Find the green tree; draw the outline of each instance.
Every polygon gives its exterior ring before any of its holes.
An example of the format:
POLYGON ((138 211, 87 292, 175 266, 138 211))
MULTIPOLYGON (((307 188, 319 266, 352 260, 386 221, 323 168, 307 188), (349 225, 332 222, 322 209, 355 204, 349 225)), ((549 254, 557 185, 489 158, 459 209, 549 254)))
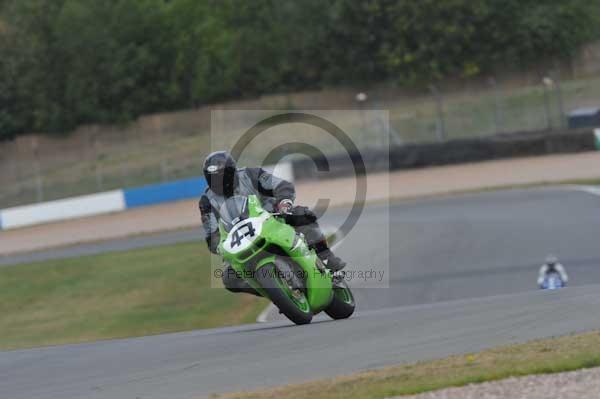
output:
POLYGON ((29 131, 66 132, 80 124, 93 122, 110 123, 127 121, 144 113, 186 108, 227 99, 342 84, 358 84, 391 80, 403 85, 417 85, 451 77, 466 77, 492 71, 507 64, 524 67, 545 58, 570 57, 582 43, 600 37, 600 3, 584 0, 352 0, 21 0, 0 0, 0 139, 29 131))

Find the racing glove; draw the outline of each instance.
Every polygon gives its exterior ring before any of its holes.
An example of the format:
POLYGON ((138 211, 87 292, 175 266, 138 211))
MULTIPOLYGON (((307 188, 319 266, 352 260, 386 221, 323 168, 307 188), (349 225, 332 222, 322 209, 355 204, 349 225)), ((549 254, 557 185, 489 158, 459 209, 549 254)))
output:
POLYGON ((289 199, 283 199, 277 204, 277 208, 278 212, 282 214, 287 215, 291 214, 291 213, 293 206, 293 201, 289 199))
POLYGON ((304 226, 309 225, 316 222, 317 218, 316 216, 309 208, 301 206, 294 206, 288 214, 286 214, 286 223, 292 226, 304 226))

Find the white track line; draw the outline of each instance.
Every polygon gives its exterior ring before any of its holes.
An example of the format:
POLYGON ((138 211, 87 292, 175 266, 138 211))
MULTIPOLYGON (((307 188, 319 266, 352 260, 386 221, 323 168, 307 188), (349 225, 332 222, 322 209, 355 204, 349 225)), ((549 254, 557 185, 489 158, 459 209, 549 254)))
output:
POLYGON ((574 189, 579 191, 586 192, 586 193, 598 196, 600 196, 600 186, 573 186, 574 189))
POLYGON ((277 308, 272 304, 274 303, 269 303, 265 309, 260 313, 256 320, 257 323, 263 323, 268 322, 268 319, 271 312, 276 310, 277 308))

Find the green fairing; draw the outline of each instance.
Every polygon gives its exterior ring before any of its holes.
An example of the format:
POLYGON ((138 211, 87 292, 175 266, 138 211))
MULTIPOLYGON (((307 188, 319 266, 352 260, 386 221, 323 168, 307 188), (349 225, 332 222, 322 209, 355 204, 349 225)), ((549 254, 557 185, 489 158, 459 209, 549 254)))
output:
MULTIPOLYGON (((221 222, 219 226, 221 241, 218 247, 223 257, 239 275, 243 275, 251 286, 264 296, 268 297, 263 289, 253 277, 252 279, 246 265, 253 265, 249 261, 264 251, 270 245, 277 246, 295 262, 305 274, 306 298, 310 306, 310 310, 315 314, 323 310, 331 303, 333 296, 332 277, 329 269, 322 272, 316 267, 317 257, 314 250, 309 249, 304 239, 300 239, 294 228, 288 225, 277 216, 271 215, 262 208, 256 196, 248 196, 248 204, 249 218, 263 217, 262 229, 253 239, 250 248, 239 253, 228 252, 224 246, 225 242, 229 237, 227 231, 221 222)), ((259 271, 264 266, 275 262, 276 255, 268 255, 260 259, 255 265, 255 272, 259 271)))

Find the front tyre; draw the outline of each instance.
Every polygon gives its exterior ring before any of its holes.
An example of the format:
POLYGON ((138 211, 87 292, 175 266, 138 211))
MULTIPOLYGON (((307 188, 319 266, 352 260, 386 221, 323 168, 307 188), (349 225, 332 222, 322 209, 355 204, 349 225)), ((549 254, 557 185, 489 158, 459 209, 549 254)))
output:
POLYGON ((280 273, 275 264, 271 263, 260 268, 255 278, 267 294, 270 300, 279 308, 280 312, 297 325, 307 324, 311 322, 313 315, 305 295, 301 290, 294 288, 290 282, 285 279, 285 276, 280 273))
POLYGON ((354 313, 355 307, 355 301, 352 293, 345 281, 342 281, 332 288, 334 293, 331 303, 324 311, 333 319, 345 319, 350 317, 354 313))

